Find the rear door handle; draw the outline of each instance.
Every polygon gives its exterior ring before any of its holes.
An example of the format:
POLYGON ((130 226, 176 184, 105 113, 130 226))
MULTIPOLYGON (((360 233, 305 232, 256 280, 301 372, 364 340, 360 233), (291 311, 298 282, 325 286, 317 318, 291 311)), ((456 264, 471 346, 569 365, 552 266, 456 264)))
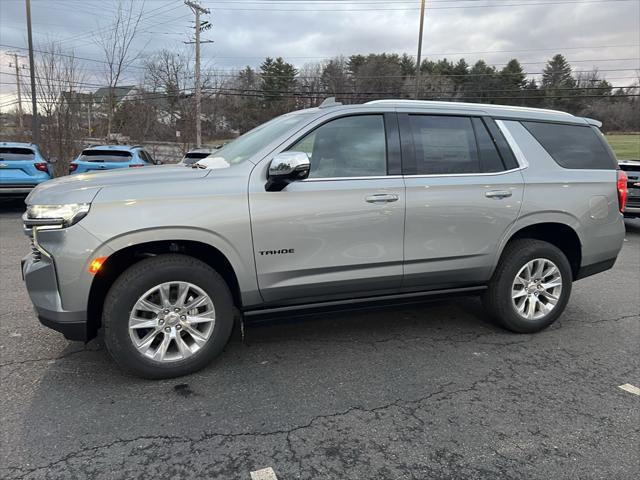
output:
POLYGON ((397 201, 399 199, 398 195, 394 194, 376 194, 365 197, 366 202, 371 203, 388 203, 397 201))
POLYGON ((493 191, 489 191, 485 192, 485 196, 488 198, 492 198, 499 199, 510 197, 512 196, 512 192, 507 190, 491 190, 493 191))

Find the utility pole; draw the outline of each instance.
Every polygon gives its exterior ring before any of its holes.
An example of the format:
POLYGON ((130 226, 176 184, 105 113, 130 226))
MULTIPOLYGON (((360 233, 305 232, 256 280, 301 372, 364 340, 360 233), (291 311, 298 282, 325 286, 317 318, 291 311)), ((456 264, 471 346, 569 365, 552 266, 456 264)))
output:
MULTIPOLYGON (((203 25, 200 20, 200 16, 202 13, 209 14, 209 10, 202 7, 198 4, 191 0, 184 0, 184 3, 191 8, 195 15, 195 91, 196 113, 196 148, 201 148, 201 91, 200 68, 200 32, 211 27, 211 25, 207 22, 203 25)), ((185 42, 189 44, 193 42, 185 42)))
POLYGON ((32 143, 39 144, 39 127, 37 107, 35 75, 34 55, 33 48, 31 16, 30 0, 26 0, 26 11, 29 54, 30 74, 31 86, 32 108, 32 143))
POLYGON ((415 88, 415 100, 419 99, 420 82, 421 72, 420 68, 421 66, 422 42, 423 38, 424 16, 426 0, 421 0, 420 19, 418 47, 416 66, 416 73, 415 77, 416 81, 415 88))
MULTIPOLYGON (((23 127, 23 116, 21 96, 21 91, 20 72, 19 74, 20 66, 18 60, 18 54, 14 52, 14 63, 16 74, 17 95, 18 103, 18 115, 19 127, 22 131, 23 127)), ((10 62, 9 67, 12 66, 10 62)))

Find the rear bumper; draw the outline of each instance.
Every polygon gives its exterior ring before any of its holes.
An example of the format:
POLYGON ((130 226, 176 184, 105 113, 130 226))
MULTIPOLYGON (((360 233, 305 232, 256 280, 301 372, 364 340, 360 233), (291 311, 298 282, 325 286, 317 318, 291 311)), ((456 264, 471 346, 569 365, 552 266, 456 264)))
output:
POLYGON ((614 265, 618 257, 614 257, 609 259, 589 265, 585 265, 581 266, 575 279, 573 280, 579 280, 602 272, 611 269, 614 265))
POLYGON ((46 326, 62 333, 68 340, 87 341, 87 316, 86 311, 70 311, 63 308, 57 284, 57 280, 54 263, 46 257, 37 260, 32 253, 23 258, 21 264, 23 277, 31 300, 41 323, 46 326))
POLYGON ((640 217, 640 206, 629 206, 627 205, 624 211, 624 216, 629 218, 633 218, 640 217))

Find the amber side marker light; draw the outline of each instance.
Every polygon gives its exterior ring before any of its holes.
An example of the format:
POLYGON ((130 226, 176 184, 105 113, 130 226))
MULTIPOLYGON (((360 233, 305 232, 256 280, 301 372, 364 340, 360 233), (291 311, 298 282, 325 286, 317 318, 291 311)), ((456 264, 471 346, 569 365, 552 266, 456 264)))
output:
POLYGON ((96 274, 101 268, 104 262, 106 261, 107 257, 98 257, 94 259, 93 259, 90 264, 88 268, 89 273, 94 274, 96 274))

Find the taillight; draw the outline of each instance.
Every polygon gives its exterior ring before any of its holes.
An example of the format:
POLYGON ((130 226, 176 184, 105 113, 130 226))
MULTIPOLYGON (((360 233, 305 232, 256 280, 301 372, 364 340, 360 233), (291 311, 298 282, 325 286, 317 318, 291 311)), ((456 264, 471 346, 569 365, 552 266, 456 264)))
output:
POLYGON ((628 178, 626 174, 623 170, 617 170, 617 190, 618 194, 619 208, 620 212, 624 212, 626 205, 628 193, 628 185, 627 187, 628 178))
POLYGON ((128 166, 132 168, 137 167, 142 167, 145 165, 141 164, 131 164, 128 166))
POLYGON ((77 171, 78 165, 76 164, 70 163, 69 168, 69 173, 74 172, 76 169, 77 171))
POLYGON ((34 167, 39 171, 48 173, 47 163, 43 162, 38 162, 40 163, 34 163, 34 167))

